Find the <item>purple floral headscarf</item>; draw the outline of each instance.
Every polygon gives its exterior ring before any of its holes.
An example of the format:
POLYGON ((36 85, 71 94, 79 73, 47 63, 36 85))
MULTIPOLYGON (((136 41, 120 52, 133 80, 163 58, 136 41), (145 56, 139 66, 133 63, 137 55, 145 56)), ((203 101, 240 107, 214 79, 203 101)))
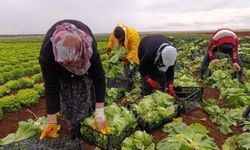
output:
POLYGON ((87 72, 91 65, 90 63, 90 59, 93 53, 92 44, 93 40, 92 37, 87 34, 83 31, 79 29, 74 25, 69 23, 61 23, 63 24, 57 26, 55 31, 51 39, 53 47, 53 53, 56 61, 66 69, 71 72, 77 75, 83 75, 87 72))

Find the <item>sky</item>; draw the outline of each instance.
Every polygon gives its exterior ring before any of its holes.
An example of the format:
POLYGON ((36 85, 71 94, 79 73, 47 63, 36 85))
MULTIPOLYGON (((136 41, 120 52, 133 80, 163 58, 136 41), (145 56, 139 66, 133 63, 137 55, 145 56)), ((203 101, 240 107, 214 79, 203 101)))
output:
POLYGON ((227 27, 233 29, 250 29, 250 0, 0 0, 0 34, 45 34, 50 27, 56 22, 63 19, 75 19, 80 21, 89 26, 93 33, 110 33, 118 23, 123 23, 134 28, 139 32, 152 31, 182 31, 205 30, 215 30, 222 27, 227 27))

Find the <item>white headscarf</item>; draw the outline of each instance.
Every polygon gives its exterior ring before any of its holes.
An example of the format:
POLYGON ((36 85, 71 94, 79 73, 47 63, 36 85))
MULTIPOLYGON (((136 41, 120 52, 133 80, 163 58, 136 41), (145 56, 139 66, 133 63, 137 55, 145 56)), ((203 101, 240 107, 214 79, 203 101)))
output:
MULTIPOLYGON (((161 53, 162 59, 162 64, 165 66, 157 66, 158 70, 162 72, 166 72, 169 67, 174 65, 176 60, 177 54, 177 52, 176 48, 175 48, 172 46, 171 45, 167 45, 162 51, 161 53)), ((166 45, 166 43, 162 44, 160 47, 163 47, 161 46, 166 45)), ((161 49, 159 47, 159 50, 158 51, 161 49)), ((156 53, 160 54, 158 52, 156 53)))

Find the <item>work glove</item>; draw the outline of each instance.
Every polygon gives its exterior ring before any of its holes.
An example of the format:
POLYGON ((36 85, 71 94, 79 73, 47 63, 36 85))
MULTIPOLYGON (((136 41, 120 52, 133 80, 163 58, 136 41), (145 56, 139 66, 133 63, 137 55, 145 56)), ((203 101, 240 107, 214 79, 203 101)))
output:
POLYGON ((39 139, 42 140, 46 137, 56 138, 58 136, 57 131, 58 131, 57 128, 57 124, 55 123, 49 123, 46 128, 42 131, 42 134, 41 134, 39 139))
POLYGON ((112 49, 108 47, 106 50, 108 55, 109 54, 110 54, 112 49))
POLYGON ((96 108, 95 115, 94 124, 93 122, 93 127, 94 129, 98 128, 99 131, 103 134, 108 134, 110 131, 110 129, 107 124, 104 112, 104 108, 96 108))
POLYGON ((128 59, 125 57, 123 58, 122 58, 120 62, 121 64, 128 63, 129 63, 128 59))
POLYGON ((173 96, 175 100, 178 100, 179 98, 176 94, 173 88, 173 85, 170 84, 168 87, 168 93, 172 96, 173 96))
POLYGON ((144 78, 152 88, 152 89, 156 90, 154 89, 159 89, 160 88, 160 84, 156 81, 151 79, 151 78, 148 77, 150 76, 145 76, 144 78))
POLYGON ((219 60, 215 59, 211 61, 210 66, 211 64, 211 69, 213 69, 214 70, 218 61, 219 60))
POLYGON ((238 72, 239 70, 240 72, 241 68, 238 64, 239 63, 233 63, 233 70, 238 72))

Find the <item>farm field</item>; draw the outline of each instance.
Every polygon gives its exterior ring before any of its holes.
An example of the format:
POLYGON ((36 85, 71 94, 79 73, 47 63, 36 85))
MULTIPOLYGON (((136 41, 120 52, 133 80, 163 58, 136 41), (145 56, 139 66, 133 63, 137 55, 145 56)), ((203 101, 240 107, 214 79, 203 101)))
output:
MULTIPOLYGON (((176 87, 194 87, 199 89, 202 93, 203 102, 189 113, 182 112, 178 113, 177 104, 164 93, 153 93, 159 95, 146 98, 140 97, 140 77, 137 71, 134 78, 135 83, 131 91, 114 88, 107 88, 106 93, 106 112, 112 112, 111 109, 120 105, 129 106, 151 124, 155 125, 162 121, 164 117, 177 118, 168 123, 165 123, 158 127, 146 132, 137 132, 125 140, 120 144, 123 149, 136 149, 143 148, 164 150, 171 149, 221 149, 225 150, 250 149, 250 122, 243 119, 242 114, 250 102, 250 81, 248 80, 244 85, 239 83, 235 78, 230 66, 229 59, 225 56, 221 56, 220 65, 217 66, 215 70, 210 70, 210 75, 203 80, 196 80, 197 73, 209 42, 209 35, 203 34, 178 34, 165 35, 169 42, 177 48, 178 53, 174 86, 176 87), (153 110, 149 106, 156 106, 154 114, 150 114, 153 110), (146 134, 138 139, 137 134, 146 134), (166 110, 166 114, 161 114, 160 110, 166 110), (138 145, 133 145, 132 140, 137 141, 138 145), (170 114, 170 108, 174 108, 174 111, 170 114), (157 102, 164 101, 162 105, 157 102), (159 106, 164 107, 164 109, 157 108, 159 106), (149 141, 144 143, 145 138, 149 141), (162 118, 155 116, 164 116, 162 118), (166 98, 167 102, 164 102, 166 98)), ((18 122, 25 121, 30 118, 35 120, 46 115, 44 93, 43 81, 38 59, 42 38, 34 37, 30 38, 0 38, 0 140, 0 144, 11 143, 3 139, 11 133, 16 132, 19 126, 18 122)), ((106 76, 111 78, 123 75, 123 64, 119 63, 120 59, 125 55, 124 50, 117 49, 112 51, 110 55, 103 52, 107 45, 107 36, 98 36, 97 39, 103 65, 106 72, 106 76)), ((131 111, 121 109, 119 112, 126 120, 117 119, 111 115, 109 122, 116 124, 111 128, 111 132, 118 133, 122 132, 125 126, 131 127, 131 131, 136 130, 137 123, 132 118, 134 117, 131 111), (128 113, 131 118, 123 116, 122 113, 128 113), (120 125, 124 123, 124 126, 120 125)), ((246 33, 242 33, 240 37, 239 51, 241 55, 247 57, 250 62, 250 36, 246 33)), ((59 122, 60 128, 59 135, 64 138, 70 137, 65 120, 59 116, 59 122)), ((244 71, 247 78, 250 79, 250 65, 244 62, 244 71)), ((94 149, 97 147, 90 143, 84 145, 84 149, 94 149)), ((83 127, 81 133, 91 136, 89 132, 83 127)), ((82 123, 88 125, 87 120, 82 123)), ((101 141, 95 137, 99 143, 101 141)), ((89 120, 94 119, 90 117, 89 120)))

